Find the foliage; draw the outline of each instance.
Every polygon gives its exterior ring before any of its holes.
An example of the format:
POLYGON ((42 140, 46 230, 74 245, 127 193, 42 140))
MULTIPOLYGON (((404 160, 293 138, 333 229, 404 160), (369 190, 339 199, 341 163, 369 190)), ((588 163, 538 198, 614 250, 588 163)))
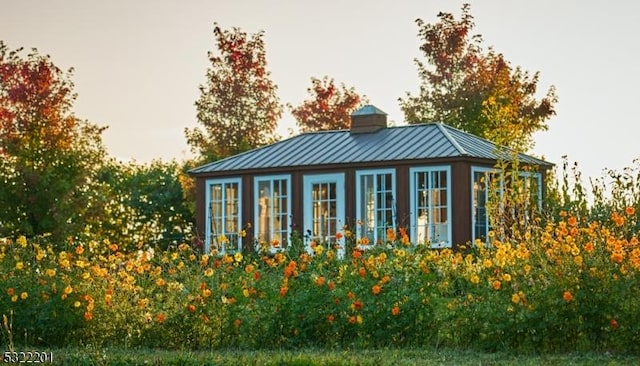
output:
MULTIPOLYGON (((638 237, 638 170, 628 169, 614 178, 610 195, 597 198, 585 214, 578 203, 548 201, 549 216, 529 216, 529 225, 514 226, 519 230, 502 230, 497 220, 487 242, 477 241, 463 251, 435 250, 410 244, 405 230, 389 231, 384 242, 374 245, 357 240, 349 227, 340 232, 350 248, 347 258, 338 258, 337 252, 322 245, 311 245, 310 252, 300 250, 303 237, 293 235, 290 250, 274 253, 201 254, 185 243, 175 248, 128 251, 108 240, 69 240, 66 251, 55 251, 47 238, 0 239, 0 313, 11 318, 11 339, 2 332, 1 345, 19 348, 25 345, 54 347, 61 346, 137 349, 213 350, 360 349, 401 348, 407 350, 422 348, 549 354, 575 352, 606 352, 610 354, 640 354, 640 282, 640 245, 638 237)), ((516 202, 505 201, 518 213, 526 202, 507 192, 516 202)), ((517 193, 517 181, 509 182, 517 193)))
POLYGON ((539 77, 539 71, 532 75, 518 67, 514 67, 491 47, 486 52, 481 48, 482 38, 479 34, 472 35, 474 24, 469 5, 465 4, 462 8, 461 20, 456 20, 452 13, 438 13, 439 23, 429 24, 420 19, 415 20, 419 28, 418 36, 423 43, 420 48, 426 58, 426 62, 416 59, 421 86, 417 95, 408 94, 399 100, 408 123, 442 122, 505 146, 525 151, 533 146, 532 134, 547 129, 546 121, 555 114, 556 94, 553 85, 548 89, 545 96, 538 100, 536 94, 539 77))
POLYGON ((282 112, 276 92, 277 88, 270 79, 270 74, 266 68, 266 55, 262 31, 249 36, 238 28, 224 30, 215 24, 214 30, 219 56, 210 51, 208 55, 211 66, 207 71, 206 84, 200 86, 200 96, 196 103, 198 121, 203 128, 186 129, 185 134, 193 152, 208 162, 236 154, 272 142, 275 137, 275 129, 282 112))
POLYGON ((148 164, 124 163, 111 160, 99 170, 96 179, 98 187, 95 192, 95 201, 104 211, 101 219, 90 223, 79 237, 89 237, 97 234, 112 241, 119 243, 122 248, 136 249, 140 244, 165 249, 170 245, 177 245, 191 239, 194 230, 193 209, 189 204, 189 200, 185 199, 186 191, 183 185, 184 175, 181 165, 174 161, 170 162, 154 161, 148 164))
POLYGON ((289 105, 291 112, 296 119, 298 126, 302 132, 331 130, 346 129, 350 129, 350 114, 356 110, 364 101, 362 97, 356 93, 354 88, 348 88, 342 83, 339 88, 336 86, 333 78, 329 79, 326 75, 323 79, 311 78, 312 86, 307 89, 311 97, 310 99, 306 100, 296 107, 289 105))
POLYGON ((52 234, 54 238, 61 240, 67 233, 77 231, 91 214, 86 210, 92 185, 92 177, 106 155, 101 138, 102 128, 77 118, 72 111, 75 96, 71 80, 72 70, 64 73, 54 65, 48 56, 39 55, 35 49, 24 58, 21 54, 22 49, 11 51, 0 41, 0 183, 2 187, 0 193, 0 235, 31 235, 52 234))

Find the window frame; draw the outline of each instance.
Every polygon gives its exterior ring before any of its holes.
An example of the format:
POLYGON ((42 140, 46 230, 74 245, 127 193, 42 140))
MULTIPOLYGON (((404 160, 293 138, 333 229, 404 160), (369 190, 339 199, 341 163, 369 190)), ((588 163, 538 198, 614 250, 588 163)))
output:
POLYGON ((226 192, 225 187, 230 184, 237 184, 237 219, 236 226, 238 230, 232 233, 226 232, 226 228, 222 233, 217 233, 217 237, 224 235, 231 241, 234 236, 238 246, 232 250, 227 244, 222 244, 220 248, 216 248, 220 254, 224 254, 228 252, 242 251, 242 238, 238 237, 242 226, 241 222, 242 218, 242 180, 239 176, 231 178, 213 178, 205 180, 205 253, 211 252, 213 243, 212 221, 211 202, 211 190, 213 185, 222 185, 222 191, 224 195, 222 202, 225 202, 222 206, 224 212, 221 221, 225 223, 227 214, 226 210, 226 192))
MULTIPOLYGON (((335 234, 342 233, 345 222, 346 210, 345 212, 346 199, 345 172, 337 172, 335 173, 305 174, 303 177, 303 215, 305 246, 309 254, 314 252, 311 246, 311 242, 317 239, 313 235, 313 228, 314 224, 313 217, 313 192, 312 188, 314 184, 335 184, 336 191, 335 192, 336 196, 335 200, 336 204, 336 233, 328 240, 335 242, 338 248, 337 253, 340 258, 344 257, 345 249, 345 239, 343 236, 339 238, 335 237, 335 234)), ((324 243, 329 245, 333 243, 324 243)))
MULTIPOLYGON (((430 242, 430 248, 452 248, 452 237, 452 191, 453 185, 450 165, 438 165, 436 166, 430 166, 412 167, 409 169, 410 191, 410 204, 411 238, 413 243, 424 245, 418 242, 418 201, 417 197, 418 193, 416 180, 419 173, 445 172, 447 177, 446 194, 446 207, 447 211, 446 220, 446 225, 447 241, 430 242)), ((435 225, 428 221, 427 225, 435 225)), ((428 187, 429 190, 434 188, 428 187)))
MULTIPOLYGON (((479 166, 471 166, 471 178, 470 182, 471 186, 471 205, 470 209, 471 217, 471 238, 473 242, 478 238, 476 234, 475 199, 475 173, 484 173, 486 179, 492 172, 494 176, 494 179, 498 179, 500 185, 499 192, 501 198, 504 193, 504 176, 502 171, 494 168, 479 166)), ((492 230, 488 211, 486 205, 489 201, 490 197, 490 193, 489 188, 491 187, 491 183, 489 182, 484 189, 485 199, 485 207, 486 223, 485 227, 487 235, 484 241, 489 242, 488 234, 490 230, 492 230)))
MULTIPOLYGON (((258 245, 255 249, 259 249, 260 245, 260 209, 260 182, 269 182, 272 190, 275 181, 284 180, 286 185, 286 199, 287 203, 286 205, 287 227, 283 234, 287 234, 285 238, 281 238, 279 247, 274 247, 271 242, 267 243, 269 250, 273 253, 284 249, 286 242, 288 246, 291 235, 292 197, 291 184, 291 175, 287 174, 282 174, 280 175, 273 175, 255 176, 253 180, 254 188, 254 214, 255 240, 258 245)), ((273 238, 275 233, 273 225, 270 225, 270 237, 273 238)))
POLYGON ((374 220, 373 235, 373 241, 369 244, 374 244, 380 241, 384 242, 386 239, 386 231, 391 227, 395 232, 397 228, 397 211, 396 207, 397 193, 396 170, 392 168, 387 169, 374 169, 360 170, 356 171, 356 218, 358 222, 356 233, 356 238, 360 240, 363 238, 362 232, 364 229, 360 223, 364 223, 363 216, 365 213, 362 212, 362 198, 363 188, 361 182, 361 178, 364 176, 373 176, 374 192, 373 210, 375 217, 379 209, 378 190, 378 176, 390 174, 391 176, 391 183, 392 207, 390 207, 392 216, 390 226, 386 226, 382 237, 378 237, 379 228, 379 224, 377 221, 377 216, 374 220))

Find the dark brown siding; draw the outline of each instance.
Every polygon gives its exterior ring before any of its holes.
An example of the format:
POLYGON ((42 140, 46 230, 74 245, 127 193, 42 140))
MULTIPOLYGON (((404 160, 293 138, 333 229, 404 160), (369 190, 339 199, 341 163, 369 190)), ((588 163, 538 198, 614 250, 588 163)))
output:
POLYGON ((292 190, 291 195, 292 199, 291 208, 292 206, 291 221, 291 232, 297 231, 304 235, 302 232, 304 223, 303 220, 303 175, 301 171, 296 171, 292 173, 292 190))
POLYGON ((467 162, 457 162, 451 165, 451 187, 452 229, 452 247, 454 248, 461 244, 464 244, 470 241, 472 233, 471 226, 471 173, 471 165, 467 162))
MULTIPOLYGON (((241 204, 242 216, 240 219, 241 225, 245 226, 248 223, 252 223, 252 229, 255 228, 254 217, 254 208, 253 201, 254 197, 253 192, 253 175, 244 175, 242 178, 242 189, 241 195, 242 199, 241 204)), ((253 238, 255 237, 253 234, 253 229, 242 239, 243 248, 247 248, 249 250, 253 250, 253 238)))
POLYGON ((409 228, 411 224, 410 215, 410 194, 409 189, 410 183, 409 170, 409 166, 398 166, 396 169, 396 215, 397 225, 400 227, 409 228))
POLYGON ((204 243, 205 239, 205 226, 206 202, 205 184, 206 178, 195 178, 196 190, 196 234, 199 239, 204 243))
POLYGON ((355 169, 347 169, 345 172, 345 218, 346 222, 344 224, 354 228, 357 220, 356 215, 357 210, 356 207, 356 184, 355 169))

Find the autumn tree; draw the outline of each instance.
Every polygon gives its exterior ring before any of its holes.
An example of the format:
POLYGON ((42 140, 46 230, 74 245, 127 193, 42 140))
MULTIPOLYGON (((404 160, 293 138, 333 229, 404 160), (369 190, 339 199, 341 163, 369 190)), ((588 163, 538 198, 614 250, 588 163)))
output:
POLYGON ((213 32, 217 43, 218 53, 209 52, 208 56, 212 66, 207 70, 206 83, 200 86, 200 96, 195 104, 197 108, 197 118, 202 128, 186 129, 185 134, 193 152, 197 154, 204 160, 215 160, 242 152, 274 141, 277 123, 282 114, 282 107, 276 93, 277 87, 270 79, 270 74, 266 68, 266 56, 263 32, 249 35, 238 28, 224 30, 215 24, 213 32))
POLYGON ((358 108, 366 100, 357 93, 353 87, 347 88, 344 83, 336 86, 334 79, 326 76, 323 79, 311 78, 312 86, 307 90, 311 98, 306 100, 296 107, 289 104, 291 112, 296 120, 298 126, 302 132, 343 129, 348 129, 350 126, 350 114, 358 108))
POLYGON ((92 205, 88 194, 91 188, 93 174, 106 155, 101 136, 103 128, 77 118, 71 110, 76 96, 73 92, 72 69, 65 73, 53 64, 49 56, 41 56, 35 49, 24 58, 21 49, 12 51, 0 40, 0 187, 0 235, 38 235, 47 233, 59 238, 80 230, 92 205))
POLYGON ((401 107, 408 123, 442 122, 520 151, 526 151, 533 146, 532 134, 547 129, 547 120, 554 115, 557 98, 554 86, 550 87, 544 96, 537 100, 538 71, 532 75, 518 66, 514 67, 491 47, 485 52, 481 45, 483 40, 481 35, 472 33, 474 26, 469 4, 462 6, 461 20, 456 20, 451 13, 438 13, 439 23, 429 24, 420 19, 415 20, 419 28, 420 49, 424 54, 426 62, 416 59, 421 84, 417 95, 406 94, 405 98, 400 98, 401 107))

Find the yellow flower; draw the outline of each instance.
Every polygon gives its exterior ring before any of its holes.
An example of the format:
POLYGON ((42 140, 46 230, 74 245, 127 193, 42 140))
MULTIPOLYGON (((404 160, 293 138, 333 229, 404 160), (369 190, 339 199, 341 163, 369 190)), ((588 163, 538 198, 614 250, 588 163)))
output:
POLYGON ((512 296, 511 301, 516 304, 520 302, 521 298, 520 298, 519 294, 515 293, 512 296))
POLYGON ((242 253, 238 252, 236 254, 235 252, 234 258, 236 261, 237 262, 241 262, 243 258, 243 257, 242 253))
POLYGON ((26 292, 22 292, 20 296, 20 297, 22 300, 26 300, 28 297, 28 293, 26 292))
POLYGON ((239 236, 243 238, 246 237, 246 230, 242 229, 244 230, 242 230, 239 232, 239 236))
POLYGON ((77 308, 81 306, 81 302, 79 301, 75 301, 73 305, 76 309, 77 308))
POLYGON ((11 297, 11 301, 13 302, 16 302, 18 299, 18 295, 14 295, 11 297))
POLYGON ((56 270, 54 269, 47 269, 46 271, 46 275, 50 277, 54 277, 56 274, 56 270))
POLYGON ((19 245, 24 248, 25 247, 27 246, 27 240, 25 236, 19 236, 16 241, 18 245, 19 245))
POLYGON ((511 275, 507 273, 504 273, 502 277, 505 282, 507 282, 511 281, 511 275))
POLYGON ((209 268, 207 268, 204 273, 206 277, 210 277, 212 276, 214 272, 213 269, 209 268))
POLYGON ((20 261, 16 263, 15 268, 18 270, 22 270, 24 267, 24 265, 22 261, 20 261))
POLYGON ((470 278, 470 281, 475 284, 478 284, 480 281, 480 279, 478 275, 477 274, 473 274, 470 278))

